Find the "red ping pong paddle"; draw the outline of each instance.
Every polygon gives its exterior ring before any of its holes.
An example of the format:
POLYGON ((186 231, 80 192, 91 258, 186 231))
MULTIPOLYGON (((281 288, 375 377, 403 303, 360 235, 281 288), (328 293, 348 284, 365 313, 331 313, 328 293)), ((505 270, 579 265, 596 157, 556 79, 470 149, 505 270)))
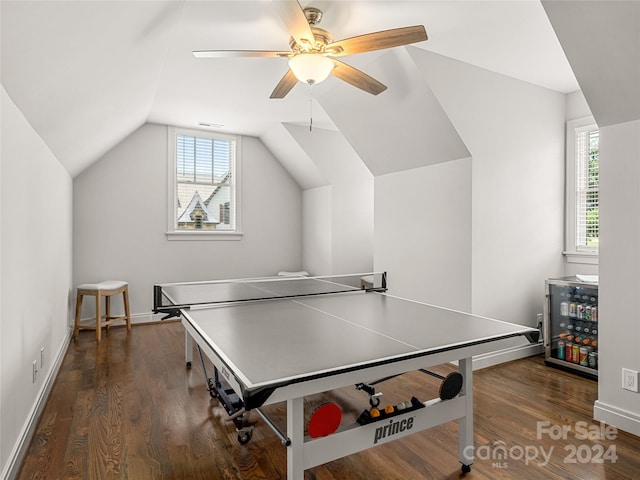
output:
POLYGON ((340 407, 334 403, 325 403, 315 409, 310 418, 308 425, 308 433, 310 437, 315 438, 329 435, 335 432, 341 423, 342 417, 342 413, 340 407))

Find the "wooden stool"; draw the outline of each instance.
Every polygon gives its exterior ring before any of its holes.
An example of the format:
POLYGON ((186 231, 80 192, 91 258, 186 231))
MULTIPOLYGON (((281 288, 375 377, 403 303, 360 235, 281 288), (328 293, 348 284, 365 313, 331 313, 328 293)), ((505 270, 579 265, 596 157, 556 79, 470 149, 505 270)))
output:
POLYGON ((131 330, 131 326, 128 295, 128 283, 123 281, 106 281, 94 284, 82 284, 77 287, 77 295, 74 330, 73 336, 76 340, 80 328, 87 329, 96 329, 96 340, 100 343, 101 337, 101 329, 104 325, 108 329, 111 323, 118 321, 126 320, 127 330, 131 330), (80 319, 83 297, 88 295, 96 297, 96 314, 94 318, 82 320, 80 319), (124 308, 125 314, 122 316, 111 317, 110 301, 110 297, 121 293, 123 294, 124 308), (101 305, 102 303, 102 297, 106 297, 106 310, 105 315, 102 315, 101 305), (84 324, 89 321, 91 324, 84 324))

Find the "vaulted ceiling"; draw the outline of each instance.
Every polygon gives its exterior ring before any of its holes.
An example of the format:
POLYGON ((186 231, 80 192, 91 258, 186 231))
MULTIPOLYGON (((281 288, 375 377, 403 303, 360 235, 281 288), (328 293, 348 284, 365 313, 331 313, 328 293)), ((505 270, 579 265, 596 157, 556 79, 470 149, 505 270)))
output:
MULTIPOLYGON (((369 156, 370 137, 384 131, 393 136, 429 131, 431 135, 448 138, 445 148, 453 157, 469 154, 411 63, 410 49, 404 47, 346 57, 344 61, 366 72, 390 87, 376 98, 332 77, 312 88, 299 83, 284 100, 270 100, 269 95, 287 69, 287 59, 265 58, 195 59, 191 52, 196 49, 237 49, 288 50, 289 34, 270 1, 5 1, 1 1, 2 55, 2 86, 71 175, 77 175, 146 122, 197 128, 200 122, 223 125, 215 130, 257 136, 274 146, 290 133, 287 125, 308 125, 312 115, 314 126, 339 131, 361 157, 369 156), (378 122, 376 131, 358 129, 358 119, 365 116, 378 122), (405 118, 410 106, 417 118, 405 118), (426 116, 418 114, 427 110, 434 112, 426 116)), ((425 25, 430 40, 412 46, 566 94, 580 88, 543 8, 537 0, 499 1, 303 1, 301 5, 319 7, 325 14, 320 26, 330 31, 337 40, 374 31, 419 24, 425 25)), ((313 186, 321 175, 303 162, 295 176, 304 188, 313 186)), ((389 167, 373 157, 367 165, 374 174, 386 173, 389 167)), ((296 150, 282 149, 283 158, 296 150)))
POLYGON ((562 2, 555 0, 544 0, 542 3, 575 73, 579 80, 579 84, 599 127, 640 119, 640 0, 611 0, 562 2))

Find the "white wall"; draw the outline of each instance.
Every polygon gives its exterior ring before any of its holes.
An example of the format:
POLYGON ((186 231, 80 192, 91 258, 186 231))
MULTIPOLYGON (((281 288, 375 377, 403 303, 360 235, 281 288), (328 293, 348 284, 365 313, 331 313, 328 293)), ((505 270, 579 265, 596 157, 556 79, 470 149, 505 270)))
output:
POLYGON ((403 297, 465 311, 471 311, 471 158, 458 160, 375 177, 375 224, 374 271, 389 271, 389 293, 403 297))
POLYGON ((545 278, 563 274, 564 202, 564 138, 565 98, 562 94, 420 49, 407 47, 472 156, 472 255, 471 276, 473 313, 536 327, 536 314, 543 311, 545 278))
POLYGON ((600 285, 599 372, 598 399, 595 404, 595 418, 634 434, 640 436, 640 394, 621 389, 621 372, 623 367, 640 372, 640 323, 638 315, 640 311, 640 275, 640 250, 638 246, 640 235, 640 218, 637 213, 640 209, 640 120, 600 128, 600 203, 601 239, 599 252, 600 260, 600 285))
POLYGON ((311 221, 313 226, 305 227, 305 231, 317 230, 319 224, 326 224, 330 219, 330 248, 318 244, 317 240, 307 235, 304 242, 305 259, 311 259, 313 266, 306 264, 304 269, 315 274, 336 274, 370 272, 373 268, 373 196, 374 184, 372 174, 340 132, 315 128, 311 133, 307 127, 296 125, 286 125, 287 130, 330 183, 330 188, 321 189, 323 202, 317 202, 318 195, 305 195, 305 225, 311 221), (331 263, 320 264, 323 259, 331 263))
POLYGON ((155 283, 274 275, 281 270, 300 270, 302 266, 302 194, 300 188, 256 137, 242 137, 242 223, 244 235, 240 241, 170 241, 166 239, 167 222, 167 126, 145 124, 91 167, 74 179, 74 280, 75 284, 110 279, 121 279, 129 282, 132 315, 147 317, 152 307, 152 288, 155 283))
POLYGON ((27 121, 2 88, 1 97, 1 155, 0 276, 0 406, 0 478, 15 472, 15 461, 24 440, 29 441, 29 432, 38 407, 66 349, 69 337, 68 325, 70 293, 72 288, 72 179, 27 121), (36 382, 32 383, 32 363, 36 359, 38 371, 36 382), (44 347, 44 365, 40 364, 42 347, 44 347))
POLYGON ((327 207, 332 204, 332 187, 327 186, 304 190, 303 195, 303 269, 313 275, 331 275, 332 257, 332 209, 327 207))
POLYGON ((277 123, 260 135, 260 139, 273 155, 277 159, 296 181, 302 190, 306 190, 328 185, 328 181, 318 167, 302 148, 291 134, 287 124, 281 123, 277 123))
POLYGON ((576 91, 565 95, 566 113, 566 120, 568 121, 578 119, 589 116, 592 116, 592 113, 582 91, 576 91))
POLYGON ((629 392, 621 388, 622 367, 640 371, 640 330, 637 313, 638 303, 640 252, 638 245, 640 222, 637 212, 640 205, 640 55, 640 2, 608 1, 576 2, 543 1, 544 8, 583 91, 600 131, 600 211, 599 284, 600 325, 599 370, 599 397, 594 406, 595 418, 640 436, 640 394, 629 392), (594 57, 607 61, 593 62, 594 57))

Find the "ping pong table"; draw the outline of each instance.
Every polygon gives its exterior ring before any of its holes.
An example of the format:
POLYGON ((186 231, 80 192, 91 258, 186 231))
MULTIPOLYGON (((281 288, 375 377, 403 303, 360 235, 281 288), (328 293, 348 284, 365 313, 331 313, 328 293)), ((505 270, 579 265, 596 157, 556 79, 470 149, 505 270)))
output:
POLYGON ((531 341, 537 341, 539 331, 532 328, 405 299, 387 293, 386 272, 325 277, 269 278, 163 284, 154 286, 154 311, 180 317, 185 330, 185 360, 191 366, 194 342, 200 356, 211 397, 218 397, 236 426, 240 443, 250 442, 252 427, 242 420, 251 411, 256 411, 287 448, 287 479, 302 480, 306 469, 457 419, 459 426, 458 455, 464 473, 469 472, 474 459, 472 373, 472 357, 503 348, 512 337, 525 336, 531 341), (369 393, 371 407, 377 406, 379 398, 372 386, 381 381, 412 371, 451 362, 458 362, 456 377, 443 379, 440 397, 423 401, 415 398, 389 413, 379 410, 374 417, 366 409, 354 424, 341 425, 331 434, 314 438, 305 433, 304 397, 352 385, 369 393), (281 432, 259 407, 286 401, 287 419, 286 432, 281 432), (213 378, 207 376, 203 355, 215 366, 213 378))

